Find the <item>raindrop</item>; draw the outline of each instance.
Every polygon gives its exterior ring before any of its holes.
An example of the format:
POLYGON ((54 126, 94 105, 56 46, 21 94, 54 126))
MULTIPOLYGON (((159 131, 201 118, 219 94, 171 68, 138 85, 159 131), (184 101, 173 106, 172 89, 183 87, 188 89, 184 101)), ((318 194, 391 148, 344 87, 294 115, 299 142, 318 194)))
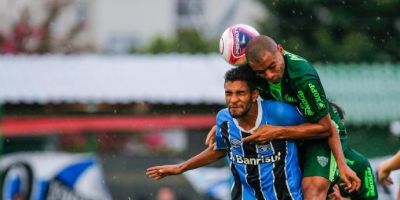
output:
POLYGON ((376 21, 380 21, 381 19, 380 15, 379 17, 378 15, 376 18, 376 21))

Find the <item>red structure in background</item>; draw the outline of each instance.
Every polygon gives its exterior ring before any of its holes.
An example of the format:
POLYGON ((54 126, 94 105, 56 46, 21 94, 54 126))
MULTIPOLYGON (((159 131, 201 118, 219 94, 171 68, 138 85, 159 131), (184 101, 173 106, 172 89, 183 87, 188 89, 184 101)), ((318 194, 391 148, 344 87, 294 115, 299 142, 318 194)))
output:
POLYGON ((215 115, 189 115, 181 116, 169 115, 167 116, 91 116, 89 117, 79 116, 58 117, 60 116, 49 117, 27 116, 21 117, 4 117, 1 122, 1 129, 3 136, 17 136, 40 135, 59 133, 79 133, 83 131, 106 131, 115 130, 138 131, 155 129, 176 128, 198 129, 203 128, 209 129, 208 128, 215 124, 215 115))

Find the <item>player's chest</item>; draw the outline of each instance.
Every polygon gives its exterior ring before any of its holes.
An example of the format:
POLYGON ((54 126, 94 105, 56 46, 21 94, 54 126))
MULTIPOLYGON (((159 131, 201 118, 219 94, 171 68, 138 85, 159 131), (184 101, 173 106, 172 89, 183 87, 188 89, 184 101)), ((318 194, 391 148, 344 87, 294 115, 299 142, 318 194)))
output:
POLYGON ((248 143, 244 143, 242 142, 243 138, 247 137, 251 135, 251 133, 247 132, 241 130, 236 127, 229 129, 228 138, 225 138, 225 140, 228 144, 226 145, 229 147, 229 151, 234 155, 258 156, 270 156, 276 153, 277 152, 285 149, 285 144, 284 142, 279 140, 273 141, 263 144, 248 143))

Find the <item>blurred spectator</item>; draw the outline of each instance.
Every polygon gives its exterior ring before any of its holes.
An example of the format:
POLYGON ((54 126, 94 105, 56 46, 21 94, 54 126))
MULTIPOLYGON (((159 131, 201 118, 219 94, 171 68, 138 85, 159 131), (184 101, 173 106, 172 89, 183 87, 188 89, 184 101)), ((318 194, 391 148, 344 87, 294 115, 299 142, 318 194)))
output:
POLYGON ((27 51, 26 46, 27 43, 31 36, 32 36, 33 28, 31 27, 29 19, 30 19, 30 13, 28 8, 25 8, 21 14, 19 21, 15 23, 13 28, 11 37, 14 42, 18 52, 25 52, 27 51))
POLYGON ((156 200, 175 200, 177 199, 176 196, 175 192, 172 188, 166 187, 160 187, 162 188, 158 189, 157 193, 156 200))
POLYGON ((14 45, 14 41, 9 38, 7 38, 5 34, 3 34, 0 30, 0 54, 16 54, 17 52, 17 48, 15 44, 14 45))

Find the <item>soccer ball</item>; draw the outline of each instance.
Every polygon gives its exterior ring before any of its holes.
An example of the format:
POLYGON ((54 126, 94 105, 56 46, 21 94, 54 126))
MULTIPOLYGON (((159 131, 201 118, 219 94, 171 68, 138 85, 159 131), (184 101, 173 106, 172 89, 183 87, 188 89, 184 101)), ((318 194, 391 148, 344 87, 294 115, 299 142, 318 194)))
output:
POLYGON ((244 24, 237 24, 227 28, 223 33, 220 39, 219 50, 225 61, 234 66, 242 66, 247 64, 245 55, 246 45, 252 38, 259 35, 258 31, 254 28, 248 25, 244 24))

